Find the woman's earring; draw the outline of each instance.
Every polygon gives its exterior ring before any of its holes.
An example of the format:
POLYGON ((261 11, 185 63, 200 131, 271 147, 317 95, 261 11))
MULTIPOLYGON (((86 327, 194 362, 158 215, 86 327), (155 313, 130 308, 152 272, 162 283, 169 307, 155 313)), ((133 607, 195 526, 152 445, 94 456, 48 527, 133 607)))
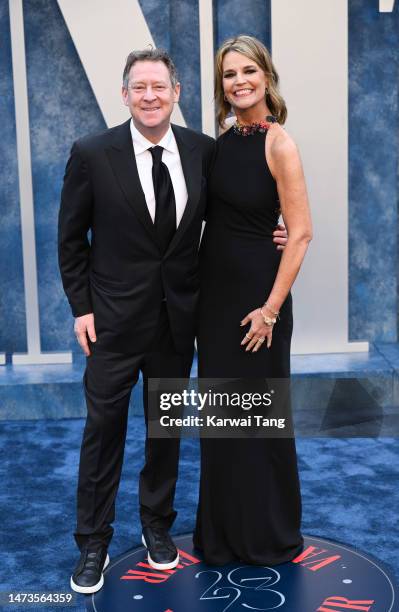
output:
POLYGON ((224 101, 228 102, 228 100, 225 94, 224 95, 224 101))
POLYGON ((269 91, 267 87, 265 89, 265 94, 268 95, 269 93, 269 91))

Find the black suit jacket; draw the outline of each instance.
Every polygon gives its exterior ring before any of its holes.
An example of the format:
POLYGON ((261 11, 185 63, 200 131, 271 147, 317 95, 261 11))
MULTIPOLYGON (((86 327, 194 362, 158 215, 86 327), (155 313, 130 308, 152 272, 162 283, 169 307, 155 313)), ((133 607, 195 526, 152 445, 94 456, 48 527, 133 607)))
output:
POLYGON ((198 267, 198 249, 206 202, 207 179, 214 153, 215 143, 212 138, 185 128, 172 125, 180 155, 188 193, 187 205, 177 230, 165 254, 160 253, 156 236, 139 178, 132 142, 129 121, 96 135, 84 138, 74 143, 65 173, 59 216, 59 262, 63 286, 75 317, 94 312, 98 345, 108 350, 133 353, 147 351, 157 323, 163 296, 165 294, 172 333, 177 351, 182 352, 192 347, 196 328, 196 315, 199 290, 198 267), (91 241, 87 236, 91 229, 91 241))

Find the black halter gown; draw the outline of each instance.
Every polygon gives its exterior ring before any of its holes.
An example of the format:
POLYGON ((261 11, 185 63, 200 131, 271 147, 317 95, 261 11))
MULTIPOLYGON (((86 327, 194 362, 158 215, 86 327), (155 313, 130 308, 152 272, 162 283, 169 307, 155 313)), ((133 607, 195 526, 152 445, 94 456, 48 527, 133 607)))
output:
MULTIPOLYGON (((263 304, 271 291, 282 255, 271 238, 279 217, 279 205, 276 183, 265 160, 265 133, 259 132, 244 136, 230 129, 218 139, 215 163, 210 179, 207 221, 200 250, 201 292, 198 343, 198 373, 202 378, 268 378, 284 378, 290 376, 290 347, 292 331, 292 299, 290 293, 280 311, 280 318, 274 327, 272 345, 269 350, 264 343, 257 353, 245 352, 240 343, 248 327, 240 327, 240 322, 246 314, 263 304)), ((234 439, 202 439, 200 494, 194 543, 203 553, 204 560, 210 564, 220 565, 239 560, 249 564, 274 565, 293 559, 303 548, 303 539, 300 531, 301 501, 295 442, 294 438, 234 439)))

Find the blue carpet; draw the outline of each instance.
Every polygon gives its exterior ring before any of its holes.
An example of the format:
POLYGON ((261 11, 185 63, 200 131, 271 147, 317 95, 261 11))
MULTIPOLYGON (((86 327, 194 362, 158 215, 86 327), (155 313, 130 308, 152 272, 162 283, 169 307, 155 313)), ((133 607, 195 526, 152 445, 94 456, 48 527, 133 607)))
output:
MULTIPOLYGON (((69 577, 78 556, 72 535, 75 525, 75 500, 80 444, 84 423, 82 419, 6 421, 0 424, 1 459, 0 468, 1 485, 0 507, 2 563, 0 567, 0 590, 70 592, 69 577)), ((370 553, 384 562, 399 576, 399 528, 398 519, 399 497, 399 440, 390 438, 321 439, 297 439, 303 503, 303 533, 339 540, 370 553)), ((122 480, 117 500, 115 532, 110 548, 111 558, 138 544, 141 538, 138 513, 137 476, 142 463, 144 427, 142 417, 130 417, 122 480)), ((191 532, 193 528, 198 487, 198 442, 187 438, 182 443, 180 474, 176 496, 176 507, 179 511, 173 533, 191 532)), ((78 596, 78 606, 53 608, 57 610, 84 610, 84 596, 78 596)), ((29 606, 28 610, 42 610, 51 608, 29 606)))

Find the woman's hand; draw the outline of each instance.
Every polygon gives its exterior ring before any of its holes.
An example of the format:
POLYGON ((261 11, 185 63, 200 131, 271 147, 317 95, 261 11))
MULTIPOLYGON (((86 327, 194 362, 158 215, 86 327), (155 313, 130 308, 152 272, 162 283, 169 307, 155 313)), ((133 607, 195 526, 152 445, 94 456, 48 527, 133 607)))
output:
POLYGON ((288 233, 284 224, 280 223, 279 223, 276 228, 273 232, 273 241, 277 246, 277 250, 284 250, 285 247, 287 243, 288 237, 288 233))
POLYGON ((259 307, 248 314, 241 322, 241 326, 252 324, 249 330, 245 335, 240 345, 246 345, 246 351, 257 352, 262 346, 265 341, 267 342, 267 348, 270 348, 272 341, 272 333, 274 325, 266 325, 259 307))

